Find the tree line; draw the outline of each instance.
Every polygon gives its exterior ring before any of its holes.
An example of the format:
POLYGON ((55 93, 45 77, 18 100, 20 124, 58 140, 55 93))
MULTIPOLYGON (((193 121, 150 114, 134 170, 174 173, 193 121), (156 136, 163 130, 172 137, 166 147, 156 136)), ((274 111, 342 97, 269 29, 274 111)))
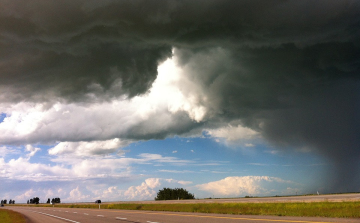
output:
MULTIPOLYGON (((8 204, 15 204, 15 200, 10 199, 8 204)), ((7 204, 7 199, 3 200, 1 200, 1 204, 7 204)))
MULTIPOLYGON (((40 198, 36 197, 33 198, 28 200, 27 203, 28 204, 39 204, 40 202, 40 198)), ((52 198, 51 203, 53 204, 57 203, 61 203, 61 202, 60 198, 56 197, 58 198, 52 198)), ((50 199, 49 197, 46 203, 50 204, 50 199)))
POLYGON ((27 203, 28 204, 39 204, 40 202, 40 201, 39 197, 35 197, 33 198, 28 200, 27 203))
MULTIPOLYGON (((61 202, 60 198, 52 198, 51 202, 52 204, 57 203, 61 203, 61 202)), ((50 199, 49 197, 46 203, 50 203, 50 199)))
POLYGON ((155 200, 166 200, 191 199, 195 199, 194 194, 189 193, 186 189, 180 188, 170 189, 172 188, 164 188, 161 190, 159 190, 158 194, 157 192, 157 197, 155 197, 155 200))

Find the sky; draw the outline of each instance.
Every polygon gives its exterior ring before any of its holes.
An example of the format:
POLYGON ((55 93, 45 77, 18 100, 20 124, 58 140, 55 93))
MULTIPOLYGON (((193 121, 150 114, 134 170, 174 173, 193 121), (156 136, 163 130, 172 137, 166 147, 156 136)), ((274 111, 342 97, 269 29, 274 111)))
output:
POLYGON ((0 0, 0 199, 14 199, 18 204, 38 196, 43 203, 49 198, 61 197, 61 202, 153 200, 159 190, 165 187, 186 189, 197 198, 291 195, 360 191, 360 2, 355 0, 330 1, 271 0, 267 1, 247 0, 54 0, 0 0))

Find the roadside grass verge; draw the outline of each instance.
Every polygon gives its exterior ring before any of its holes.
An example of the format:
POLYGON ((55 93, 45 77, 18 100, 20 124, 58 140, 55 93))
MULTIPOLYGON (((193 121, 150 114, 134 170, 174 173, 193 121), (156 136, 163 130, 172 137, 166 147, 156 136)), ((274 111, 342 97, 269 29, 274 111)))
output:
MULTIPOLYGON (((111 209, 134 210, 157 211, 188 212, 207 213, 229 214, 246 215, 264 215, 287 216, 319 217, 346 218, 360 218, 360 202, 313 202, 311 203, 218 203, 178 204, 125 204, 127 203, 119 204, 101 204, 101 209, 111 209)), ((78 208, 99 208, 99 204, 56 204, 55 207, 78 208)), ((34 206, 48 207, 52 207, 52 205, 36 205, 34 206)))
POLYGON ((10 210, 4 209, 0 209, 0 222, 3 223, 25 223, 26 221, 24 217, 24 216, 19 213, 10 210))

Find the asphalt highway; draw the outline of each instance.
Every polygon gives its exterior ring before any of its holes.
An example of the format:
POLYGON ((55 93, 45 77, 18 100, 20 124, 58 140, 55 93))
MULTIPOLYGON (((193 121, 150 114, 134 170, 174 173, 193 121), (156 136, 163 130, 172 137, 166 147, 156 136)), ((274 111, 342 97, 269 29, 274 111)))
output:
POLYGON ((260 216, 230 215, 194 213, 168 212, 133 211, 126 210, 92 209, 62 208, 22 207, 18 206, 8 207, 7 208, 25 215, 29 223, 112 223, 182 223, 186 222, 205 223, 277 223, 309 223, 352 222, 360 222, 360 219, 345 219, 323 218, 293 217, 260 216))

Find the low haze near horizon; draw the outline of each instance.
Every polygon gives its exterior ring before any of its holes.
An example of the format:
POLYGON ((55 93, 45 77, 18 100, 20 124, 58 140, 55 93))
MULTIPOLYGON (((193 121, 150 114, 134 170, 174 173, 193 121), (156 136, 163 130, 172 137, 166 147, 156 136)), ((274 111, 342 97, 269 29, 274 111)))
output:
POLYGON ((313 193, 360 192, 359 160, 360 156, 360 3, 356 1, 318 1, 172 0, 106 0, 24 1, 0 0, 0 198, 24 202, 33 197, 40 197, 42 203, 49 198, 60 197, 62 202, 85 201, 153 200, 158 190, 164 187, 182 187, 195 194, 195 198, 291 195, 313 193))

